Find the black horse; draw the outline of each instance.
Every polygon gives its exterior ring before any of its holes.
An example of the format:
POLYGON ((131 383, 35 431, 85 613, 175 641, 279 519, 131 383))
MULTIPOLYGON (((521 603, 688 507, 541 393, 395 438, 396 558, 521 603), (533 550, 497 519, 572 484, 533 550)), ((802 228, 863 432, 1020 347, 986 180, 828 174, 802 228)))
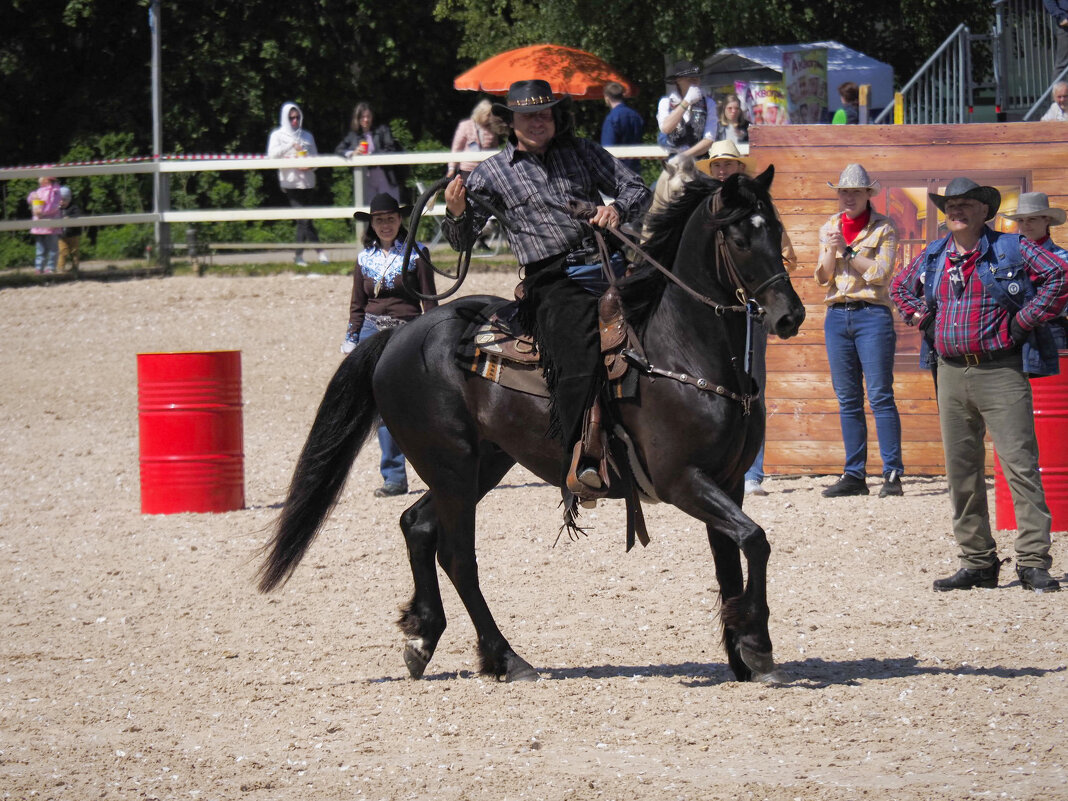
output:
MULTIPOLYGON (((671 204, 647 221, 649 256, 670 266, 671 278, 647 265, 619 283, 627 315, 638 332, 646 359, 635 398, 616 402, 612 413, 632 439, 633 450, 647 478, 644 495, 670 503, 706 524, 719 585, 724 642, 730 667, 739 680, 778 680, 768 628, 766 569, 770 548, 764 530, 742 512, 743 476, 764 435, 764 408, 743 365, 748 321, 740 299, 753 298, 765 309, 769 330, 782 338, 797 334, 805 309, 786 276, 780 250, 782 231, 768 193, 774 170, 770 168, 758 178, 732 176, 723 184, 698 175, 671 204), (747 578, 743 573, 739 551, 746 557, 747 578)), ((416 590, 398 622, 407 638, 403 656, 413 679, 421 677, 446 626, 435 562, 442 565, 475 624, 482 672, 507 681, 538 679, 536 671, 514 652, 496 624, 479 587, 475 550, 476 505, 517 462, 551 484, 559 485, 564 452, 558 441, 546 437, 550 408, 545 398, 513 391, 459 370, 453 356, 467 323, 495 298, 469 297, 441 306, 407 325, 366 338, 341 364, 327 389, 298 462, 280 518, 260 572, 259 590, 267 592, 289 579, 338 498, 354 458, 381 417, 429 490, 400 516, 416 590)), ((615 474, 612 484, 615 498, 629 482, 615 474)))

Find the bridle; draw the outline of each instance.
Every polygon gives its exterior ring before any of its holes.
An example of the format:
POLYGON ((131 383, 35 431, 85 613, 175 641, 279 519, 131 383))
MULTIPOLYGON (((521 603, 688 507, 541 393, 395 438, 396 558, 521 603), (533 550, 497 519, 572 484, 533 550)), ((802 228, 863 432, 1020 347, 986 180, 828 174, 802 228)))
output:
MULTIPOLYGON (((738 301, 737 305, 724 304, 701 293, 686 283, 649 254, 635 239, 615 226, 607 226, 604 230, 696 301, 712 309, 717 316, 733 313, 745 314, 747 319, 743 372, 752 382, 751 370, 753 326, 766 312, 754 298, 764 290, 778 282, 789 280, 786 271, 775 273, 751 290, 747 288, 726 240, 725 229, 751 213, 751 209, 740 210, 724 218, 718 216, 723 210, 722 186, 709 197, 710 224, 715 228, 717 270, 722 270, 738 301)), ((749 415, 753 394, 739 394, 697 376, 664 370, 650 363, 634 349, 628 349, 626 356, 644 373, 666 377, 735 400, 743 406, 744 414, 749 415)), ((449 297, 460 288, 469 270, 473 242, 459 255, 455 277, 434 266, 425 248, 419 253, 437 273, 455 280, 454 285, 444 292, 434 295, 424 295, 406 283, 406 289, 422 300, 439 300, 449 297)), ((423 193, 413 210, 406 243, 403 264, 408 265, 422 212, 431 196, 442 189, 451 179, 443 178, 423 193)), ((593 235, 599 251, 603 274, 610 287, 615 287, 618 280, 610 265, 609 250, 603 234, 597 227, 593 227, 593 235)), ((578 219, 588 220, 594 213, 594 204, 572 200, 569 211, 578 219)), ((505 228, 509 227, 505 216, 499 210, 483 206, 485 210, 498 219, 505 228)), ((406 281, 408 272, 405 268, 401 277, 406 281)))

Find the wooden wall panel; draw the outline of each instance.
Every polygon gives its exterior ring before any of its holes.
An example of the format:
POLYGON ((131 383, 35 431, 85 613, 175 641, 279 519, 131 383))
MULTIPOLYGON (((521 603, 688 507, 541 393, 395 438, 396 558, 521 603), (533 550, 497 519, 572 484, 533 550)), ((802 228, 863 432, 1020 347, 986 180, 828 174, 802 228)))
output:
MULTIPOLYGON (((824 291, 813 279, 819 227, 838 209, 834 192, 827 184, 835 182, 845 164, 861 162, 874 177, 916 178, 918 186, 929 180, 945 181, 962 174, 984 183, 984 176, 995 175, 999 182, 1017 175, 1023 190, 1049 193, 1053 206, 1068 207, 1068 140, 1063 123, 1011 123, 928 126, 752 126, 750 152, 756 173, 774 163, 775 173, 772 194, 801 263, 791 278, 808 312, 800 335, 787 341, 770 338, 768 356, 768 429, 765 470, 773 474, 838 474, 844 458, 837 409, 823 342, 824 291)), ((902 422, 903 449, 906 474, 944 474, 944 463, 931 375, 918 367, 918 333, 899 322, 894 389, 902 422)), ((868 410, 869 474, 878 475, 881 471, 874 421, 868 410)))

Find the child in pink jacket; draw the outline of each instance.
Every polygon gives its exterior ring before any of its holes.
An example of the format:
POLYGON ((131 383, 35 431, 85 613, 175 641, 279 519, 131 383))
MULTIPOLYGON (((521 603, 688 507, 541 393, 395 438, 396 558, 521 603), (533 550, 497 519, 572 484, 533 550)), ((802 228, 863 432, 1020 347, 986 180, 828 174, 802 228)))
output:
MULTIPOLYGON (((27 195, 27 203, 31 206, 33 220, 56 219, 61 217, 60 201, 61 197, 58 183, 52 177, 40 177, 38 188, 27 195)), ((55 273, 60 229, 47 227, 32 227, 29 232, 35 237, 36 245, 35 267, 36 273, 55 273)))

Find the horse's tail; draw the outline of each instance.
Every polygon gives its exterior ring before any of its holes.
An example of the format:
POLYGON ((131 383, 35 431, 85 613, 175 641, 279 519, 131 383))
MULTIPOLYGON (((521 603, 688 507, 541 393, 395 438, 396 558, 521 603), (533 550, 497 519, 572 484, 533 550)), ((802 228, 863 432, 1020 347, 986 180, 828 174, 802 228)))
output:
POLYGON ((372 374, 394 330, 386 329, 362 342, 342 363, 329 383, 296 466, 274 536, 263 548, 269 552, 258 572, 258 587, 261 592, 269 592, 287 581, 319 532, 326 518, 337 502, 353 461, 375 426, 378 415, 371 384, 372 374))

